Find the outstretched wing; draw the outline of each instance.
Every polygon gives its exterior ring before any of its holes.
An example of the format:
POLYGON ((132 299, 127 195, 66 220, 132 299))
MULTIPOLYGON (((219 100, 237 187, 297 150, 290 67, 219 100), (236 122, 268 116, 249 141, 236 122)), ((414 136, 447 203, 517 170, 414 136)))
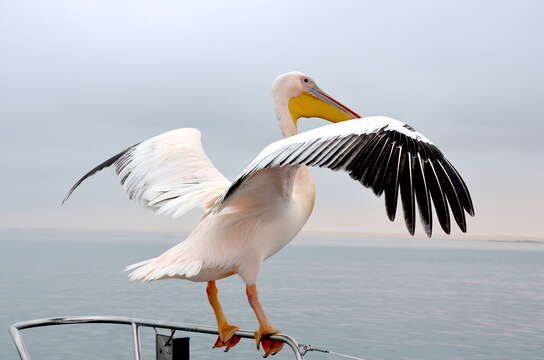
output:
POLYGON ((408 125, 387 117, 377 116, 346 121, 325 126, 274 142, 264 149, 232 184, 217 205, 217 210, 225 206, 246 181, 259 172, 260 176, 266 175, 262 170, 290 166, 313 166, 345 171, 355 180, 374 191, 377 196, 385 195, 386 212, 392 222, 395 218, 399 189, 407 229, 413 236, 415 229, 416 199, 418 205, 421 221, 428 236, 432 234, 432 201, 443 232, 450 233, 450 209, 460 229, 466 231, 465 211, 473 217, 474 211, 472 202, 467 186, 455 168, 444 156, 441 151, 426 138, 408 125))
POLYGON ((64 198, 63 203, 67 200, 76 188, 86 179, 102 169, 113 165, 120 180, 130 199, 134 199, 140 202, 145 206, 153 209, 159 214, 166 214, 178 217, 195 207, 210 208, 231 184, 215 167, 206 155, 201 144, 201 133, 197 129, 187 128, 181 128, 162 134, 130 147, 99 165, 90 171, 75 183, 64 198))

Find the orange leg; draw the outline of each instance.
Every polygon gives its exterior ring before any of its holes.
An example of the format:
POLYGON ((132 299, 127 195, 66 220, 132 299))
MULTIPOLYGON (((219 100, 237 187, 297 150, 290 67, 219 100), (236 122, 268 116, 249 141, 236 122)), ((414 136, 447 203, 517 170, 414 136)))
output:
POLYGON ((221 347, 225 346, 225 352, 235 345, 240 341, 240 337, 233 334, 240 328, 229 324, 223 312, 217 295, 218 291, 214 281, 209 281, 206 290, 210 304, 215 314, 216 319, 219 332, 219 335, 213 347, 221 347))
POLYGON ((283 342, 270 340, 266 337, 280 333, 280 331, 272 327, 259 301, 256 285, 246 285, 246 293, 250 304, 255 313, 257 319, 259 323, 259 329, 255 333, 256 344, 258 350, 262 344, 262 346, 265 353, 264 356, 265 358, 272 354, 273 356, 283 348, 283 342))

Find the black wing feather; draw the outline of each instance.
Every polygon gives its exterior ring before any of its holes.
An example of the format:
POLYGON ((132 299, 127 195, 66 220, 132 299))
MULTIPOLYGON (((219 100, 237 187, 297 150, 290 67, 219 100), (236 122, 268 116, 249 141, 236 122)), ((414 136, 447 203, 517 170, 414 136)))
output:
POLYGON ((248 178, 258 171, 271 167, 304 165, 324 167, 334 170, 343 170, 366 187, 371 188, 378 197, 385 192, 385 205, 388 218, 394 222, 400 190, 404 217, 408 231, 413 235, 415 231, 416 202, 424 229, 429 238, 432 234, 433 220, 432 209, 434 204, 436 216, 444 232, 449 234, 451 230, 449 207, 451 207, 454 218, 462 231, 466 231, 466 221, 464 211, 473 216, 474 209, 468 188, 459 174, 438 148, 423 138, 411 127, 404 125, 408 132, 395 129, 387 125, 367 133, 338 135, 326 138, 319 137, 293 142, 267 155, 265 159, 257 160, 242 176, 235 180, 222 199, 221 204, 248 178))
POLYGON ((441 162, 438 161, 435 169, 439 175, 440 182, 446 196, 451 209, 457 224, 463 232, 466 232, 466 223, 465 214, 455 187, 451 181, 449 176, 443 166, 441 162))
POLYGON ((432 162, 428 162, 425 167, 425 171, 426 177, 429 180, 428 185, 429 191, 436 210, 437 217, 442 228, 445 233, 449 234, 451 229, 450 224, 449 209, 437 175, 432 162))
POLYGON ((391 163, 392 156, 395 151, 396 147, 394 140, 390 145, 390 149, 387 152, 387 159, 383 163, 379 170, 376 173, 372 184, 372 188, 374 192, 377 196, 381 196, 384 190, 384 183, 387 176, 387 172, 389 168, 389 164, 391 163))
POLYGON ((449 161, 443 156, 443 165, 455 186, 458 194, 460 195, 460 199, 465 210, 472 216, 474 216, 474 210, 473 205, 469 191, 461 176, 449 161))
POLYGON ((415 228, 415 208, 414 191, 412 171, 412 157, 410 153, 405 153, 402 154, 400 174, 400 188, 402 204, 406 226, 410 234, 414 236, 415 228))
POLYGON ((371 160, 372 159, 364 172, 361 180, 363 185, 366 187, 370 187, 373 179, 376 173, 381 165, 384 161, 386 153, 386 148, 389 142, 386 136, 381 138, 379 145, 375 148, 374 153, 370 155, 371 160))
MULTIPOLYGON (((64 198, 61 204, 64 204, 81 183, 96 173, 112 165, 116 164, 116 173, 119 173, 130 161, 130 156, 131 150, 140 144, 135 144, 126 149, 110 158, 97 166, 91 170, 78 180, 70 189, 64 198)), ((122 185, 126 179, 126 177, 121 180, 122 185)))
POLYGON ((358 153, 358 149, 362 148, 366 142, 370 141, 371 137, 360 138, 356 136, 353 136, 353 141, 348 144, 345 149, 341 149, 338 156, 333 161, 331 165, 327 167, 333 170, 338 170, 346 166, 346 162, 350 159, 356 154, 358 153))
POLYGON ((430 202, 429 191, 427 187, 427 182, 425 177, 424 168, 424 163, 419 153, 418 153, 413 162, 414 186, 415 192, 422 224, 427 235, 430 238, 432 234, 432 208, 430 202))
POLYGON ((358 136, 352 135, 340 139, 334 147, 330 151, 327 155, 322 158, 324 159, 320 161, 319 166, 322 167, 332 168, 331 164, 335 162, 344 151, 350 146, 358 140, 358 136))
POLYGON ((399 176, 400 164, 402 153, 402 147, 395 147, 395 152, 393 155, 392 160, 386 174, 387 178, 385 182, 385 200, 386 210, 388 217, 390 221, 394 221, 396 213, 398 195, 399 187, 399 176))

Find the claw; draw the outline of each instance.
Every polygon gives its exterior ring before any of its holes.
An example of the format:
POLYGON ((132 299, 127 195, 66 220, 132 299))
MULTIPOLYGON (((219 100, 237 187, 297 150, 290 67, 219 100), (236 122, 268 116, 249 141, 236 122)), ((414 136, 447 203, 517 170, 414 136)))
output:
POLYGON ((270 355, 274 355, 278 353, 283 347, 284 342, 280 341, 270 340, 268 337, 271 335, 279 334, 281 331, 274 329, 268 329, 264 330, 260 330, 256 331, 254 335, 255 335, 256 344, 258 351, 262 345, 264 353, 263 358, 267 358, 270 355))
POLYGON ((214 348, 219 348, 224 346, 224 343, 221 341, 220 336, 218 336, 213 346, 211 347, 214 348))
POLYGON ((274 355, 278 353, 283 347, 283 342, 279 341, 265 340, 263 340, 262 346, 264 351, 265 351, 264 357, 266 358, 270 355, 274 355))
POLYGON ((225 347, 224 351, 227 352, 231 348, 238 344, 238 342, 242 339, 238 336, 234 335, 235 336, 231 336, 231 338, 224 342, 223 342, 219 336, 218 337, 215 342, 213 346, 213 348, 220 348, 225 347))
POLYGON ((240 341, 240 337, 233 334, 240 328, 232 325, 226 325, 219 330, 220 334, 214 343, 213 348, 218 348, 225 347, 225 352, 226 352, 236 345, 240 341))
POLYGON ((225 352, 226 352, 236 345, 242 339, 238 336, 235 335, 225 342, 226 350, 225 348, 225 352))

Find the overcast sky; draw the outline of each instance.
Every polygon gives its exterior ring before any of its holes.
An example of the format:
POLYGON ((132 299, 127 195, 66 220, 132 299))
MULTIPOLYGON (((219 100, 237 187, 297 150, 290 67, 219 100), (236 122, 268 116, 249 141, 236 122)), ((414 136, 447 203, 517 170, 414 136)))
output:
MULTIPOLYGON (((218 168, 232 179, 263 147, 280 136, 270 97, 270 84, 278 74, 296 69, 311 74, 321 87, 362 115, 387 115, 409 123, 436 143, 464 176, 473 196, 477 216, 467 221, 471 235, 514 234, 544 237, 542 214, 544 167, 543 119, 544 99, 543 3, 539 1, 237 1, 40 1, 0 0, 0 120, 1 180, 0 227, 159 230, 187 229, 195 223, 198 213, 178 220, 157 217, 128 200, 110 169, 84 184, 63 208, 59 205, 66 191, 81 174, 125 147, 176 127, 196 127, 202 131, 205 149, 218 168)), ((345 175, 317 170, 318 201, 308 229, 376 233, 407 233, 400 218, 394 224, 387 221, 383 201, 345 175)), ((302 130, 326 124, 323 120, 307 119, 300 122, 302 130)))

